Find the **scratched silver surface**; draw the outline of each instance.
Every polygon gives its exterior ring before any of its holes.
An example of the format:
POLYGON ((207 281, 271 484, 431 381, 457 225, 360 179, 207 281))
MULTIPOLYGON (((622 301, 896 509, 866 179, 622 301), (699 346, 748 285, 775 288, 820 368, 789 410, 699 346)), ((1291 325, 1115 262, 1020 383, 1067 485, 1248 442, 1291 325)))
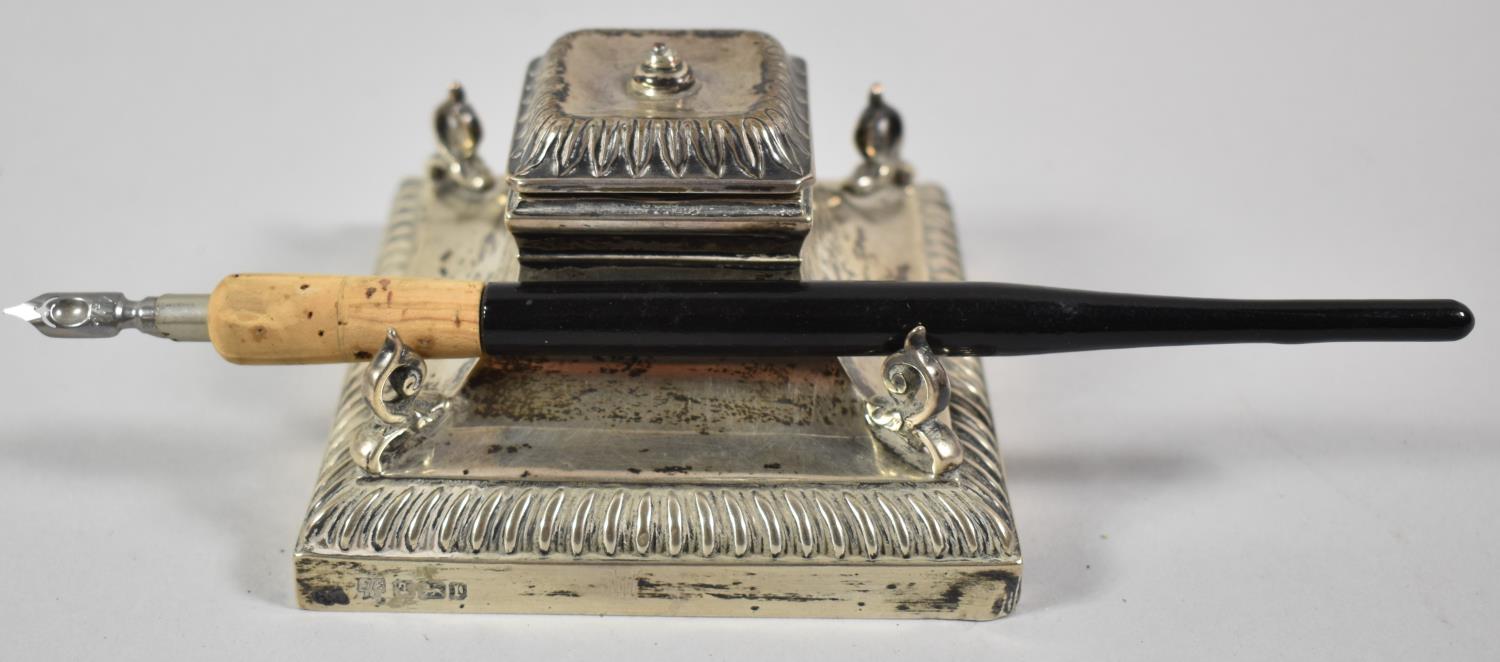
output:
MULTIPOLYGON (((508 357, 429 361, 415 402, 436 403, 420 426, 381 422, 365 400, 361 368, 350 369, 321 473, 297 545, 298 602, 308 608, 771 616, 995 618, 1011 611, 1019 594, 1021 560, 979 362, 930 356, 917 330, 901 353, 886 358, 762 360, 656 360, 631 357, 549 360, 508 357)), ((963 277, 951 215, 940 187, 910 183, 910 171, 899 159, 900 122, 875 89, 856 142, 867 162, 850 182, 810 184, 810 231, 796 259, 803 279, 959 280, 963 277)), ((511 182, 454 176, 453 162, 470 158, 449 148, 429 178, 406 180, 397 194, 377 273, 512 282, 522 275, 521 251, 505 220, 511 182)), ((640 34, 609 32, 603 42, 640 40, 640 34)), ((715 42, 724 35, 687 33, 715 42)))
MULTIPOLYGON (((698 362, 631 359, 563 360, 501 359, 429 360, 428 388, 448 394, 452 410, 441 422, 382 449, 377 426, 352 384, 334 431, 317 510, 324 517, 353 514, 329 507, 366 488, 403 486, 402 479, 452 480, 465 487, 625 484, 644 490, 715 484, 776 490, 843 484, 842 490, 882 484, 987 487, 979 494, 1001 514, 980 526, 996 532, 1002 548, 1013 546, 999 465, 977 360, 945 358, 955 394, 948 416, 967 452, 961 469, 935 477, 876 442, 864 421, 861 394, 879 388, 878 358, 854 360, 820 359, 744 362, 698 362)), ((892 189, 878 195, 848 196, 839 186, 817 188, 821 217, 803 255, 808 278, 952 279, 961 277, 948 209, 940 188, 925 186, 892 189)), ((501 280, 516 278, 515 246, 503 228, 495 196, 440 191, 426 180, 412 179, 400 187, 379 268, 379 273, 501 280)))
POLYGON ((798 254, 811 223, 813 167, 805 63, 787 53, 775 38, 760 32, 732 30, 583 30, 563 35, 529 67, 508 159, 507 225, 516 240, 526 280, 596 278, 605 270, 620 270, 625 278, 797 278, 798 254), (644 95, 630 81, 657 48, 671 53, 679 73, 689 73, 692 82, 685 88, 644 95))
MULTIPOLYGON (((452 414, 426 434, 373 455, 379 426, 362 397, 359 368, 350 372, 296 550, 301 603, 312 608, 394 609, 379 600, 330 604, 317 600, 334 586, 354 596, 355 566, 378 574, 410 571, 469 578, 476 564, 522 569, 533 585, 551 575, 541 564, 631 564, 642 571, 696 573, 700 563, 724 564, 726 574, 771 564, 789 566, 782 589, 796 588, 798 566, 820 581, 847 563, 864 569, 821 588, 816 611, 777 602, 752 614, 991 618, 1010 612, 1019 591, 1020 552, 978 360, 943 358, 953 392, 947 418, 964 451, 963 464, 938 476, 927 475, 874 441, 858 414, 859 394, 848 374, 869 376, 864 367, 851 365, 847 373, 837 360, 735 364, 615 360, 539 362, 499 359, 429 361, 428 387, 453 394, 452 414), (909 567, 931 581, 878 605, 866 593, 886 567, 909 567), (960 582, 972 598, 945 602, 940 595, 960 582)), ((808 277, 957 279, 962 276, 949 210, 941 188, 918 185, 851 200, 840 186, 817 187, 818 224, 804 253, 808 277)), ((379 273, 501 279, 516 277, 515 249, 503 230, 494 196, 437 195, 428 179, 411 179, 399 189, 378 267, 379 273)), ((500 599, 518 587, 498 580, 484 587, 485 610, 593 613, 680 613, 682 604, 654 607, 636 603, 651 596, 613 591, 565 605, 500 599)), ((403 602, 403 609, 457 611, 459 602, 403 602)), ((588 585, 557 589, 588 596, 588 585)))
MULTIPOLYGON (((936 479, 933 461, 920 449, 906 457, 906 443, 879 443, 864 420, 865 402, 885 390, 880 375, 882 358, 698 361, 626 357, 540 360, 501 357, 474 361, 430 361, 428 384, 448 402, 449 412, 435 424, 383 445, 384 428, 363 428, 354 447, 356 458, 369 472, 384 476, 545 482, 579 480, 636 483, 747 483, 763 480, 791 483, 916 481, 936 479)), ((898 280, 957 277, 958 271, 933 272, 927 254, 908 250, 928 242, 922 214, 943 215, 936 190, 896 189, 853 197, 829 187, 818 191, 825 216, 805 247, 805 277, 812 279, 898 280)), ((413 249, 401 266, 406 275, 498 280, 514 279, 515 243, 494 218, 487 199, 412 184, 413 198, 398 208, 430 210, 407 238, 406 220, 398 220, 396 246, 413 249)))

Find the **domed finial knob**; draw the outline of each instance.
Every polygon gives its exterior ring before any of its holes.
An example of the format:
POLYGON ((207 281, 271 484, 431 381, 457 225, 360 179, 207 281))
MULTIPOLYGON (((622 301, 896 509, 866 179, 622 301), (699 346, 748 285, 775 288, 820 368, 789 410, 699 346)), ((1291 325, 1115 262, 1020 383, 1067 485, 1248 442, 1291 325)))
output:
POLYGON ((670 72, 678 70, 682 66, 675 51, 663 43, 655 43, 652 48, 644 65, 649 70, 659 72, 670 72))
POLYGON ((690 68, 682 61, 674 50, 665 44, 658 42, 653 45, 644 62, 638 66, 632 80, 634 88, 645 96, 658 96, 674 94, 687 90, 694 82, 690 68))

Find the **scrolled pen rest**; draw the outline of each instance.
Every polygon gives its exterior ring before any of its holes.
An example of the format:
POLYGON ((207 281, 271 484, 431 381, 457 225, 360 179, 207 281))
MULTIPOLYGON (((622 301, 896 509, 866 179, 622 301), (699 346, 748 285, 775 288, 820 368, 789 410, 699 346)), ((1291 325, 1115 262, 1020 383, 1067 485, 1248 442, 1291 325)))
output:
POLYGON ((709 615, 991 618, 1010 612, 1019 594, 1021 559, 977 357, 1208 343, 1457 340, 1473 328, 1473 313, 1452 300, 1241 301, 1118 294, 963 281, 953 226, 941 188, 917 183, 900 155, 901 121, 875 88, 855 132, 863 162, 847 182, 813 185, 803 64, 761 33, 586 31, 566 35, 530 67, 505 178, 497 178, 479 156, 480 120, 456 86, 434 116, 439 150, 424 177, 405 181, 398 194, 375 276, 231 274, 209 295, 165 295, 134 302, 117 293, 49 293, 9 310, 53 337, 106 337, 126 327, 177 340, 210 341, 225 358, 240 363, 353 362, 295 556, 299 601, 308 608, 709 615))

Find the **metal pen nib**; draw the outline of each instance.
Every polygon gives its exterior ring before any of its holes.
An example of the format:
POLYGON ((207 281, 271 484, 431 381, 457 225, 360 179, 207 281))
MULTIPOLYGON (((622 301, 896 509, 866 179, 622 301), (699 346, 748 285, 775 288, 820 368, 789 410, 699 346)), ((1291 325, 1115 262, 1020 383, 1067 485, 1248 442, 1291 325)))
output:
POLYGON ((207 323, 208 295, 179 295, 171 294, 131 301, 119 292, 66 292, 42 294, 26 302, 4 309, 6 313, 28 322, 46 336, 57 338, 106 338, 116 336, 122 329, 131 328, 159 337, 185 341, 209 341, 207 323))
POLYGON ((29 323, 32 323, 39 319, 39 314, 35 306, 30 301, 4 309, 4 313, 18 318, 29 323))

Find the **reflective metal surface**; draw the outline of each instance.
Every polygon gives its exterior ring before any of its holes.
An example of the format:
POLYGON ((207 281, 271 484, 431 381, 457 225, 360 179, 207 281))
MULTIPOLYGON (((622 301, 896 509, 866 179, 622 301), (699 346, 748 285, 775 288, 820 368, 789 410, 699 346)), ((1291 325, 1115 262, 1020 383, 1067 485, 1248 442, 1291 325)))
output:
POLYGON ((432 168, 435 180, 476 192, 482 192, 491 188, 496 181, 488 167, 478 155, 478 147, 483 135, 479 118, 467 101, 463 87, 455 82, 450 88, 448 98, 434 111, 434 124, 439 150, 434 157, 432 168))
POLYGON ((631 80, 636 91, 648 97, 662 97, 685 92, 692 87, 694 81, 690 67, 680 59, 674 50, 664 43, 656 43, 652 47, 644 62, 638 66, 631 80))
MULTIPOLYGON (((320 476, 296 546, 298 598, 309 609, 991 619, 1009 612, 1019 593, 1020 555, 978 360, 933 356, 919 328, 896 356, 765 361, 636 358, 420 360, 393 339, 373 364, 351 369, 320 476)), ((398 193, 377 272, 506 282, 529 278, 609 278, 619 263, 572 263, 570 273, 537 274, 524 259, 540 215, 517 219, 517 205, 533 204, 514 187, 564 185, 524 173, 564 173, 565 185, 605 186, 621 176, 668 187, 699 186, 701 162, 679 173, 638 167, 596 177, 599 151, 571 171, 556 169, 555 153, 532 164, 521 147, 512 152, 512 177, 482 197, 430 178, 406 180, 398 193)), ((879 176, 859 189, 845 181, 811 187, 811 160, 789 180, 809 211, 805 244, 799 236, 793 274, 805 279, 962 280, 952 222, 942 189, 879 176)), ((557 128, 562 113, 632 94, 630 78, 651 43, 670 43, 696 77, 686 97, 724 106, 736 98, 714 94, 724 75, 762 75, 762 66, 727 73, 706 44, 722 38, 760 46, 761 57, 785 57, 756 33, 606 33, 597 39, 564 38, 546 62, 579 48, 610 55, 567 68, 568 76, 608 62, 618 87, 605 94, 584 89, 538 106, 556 122, 525 113, 514 145, 534 145, 536 130, 594 140, 596 134, 557 128)), ((693 274, 676 253, 657 263, 639 245, 618 253, 665 279, 693 274)), ((732 236, 753 236, 755 225, 723 214, 732 207, 700 206, 732 236)), ((576 194, 554 202, 588 215, 614 205, 576 194)), ((610 230, 642 219, 591 217, 610 230)), ((654 210, 683 191, 638 200, 654 210)), ((643 219, 662 231, 682 230, 663 220, 643 219)), ((904 169, 895 154, 885 154, 886 165, 904 169)), ((725 178, 754 179, 725 169, 725 178)))
POLYGON ((913 176, 910 166, 901 159, 900 151, 904 130, 900 114, 884 102, 884 86, 877 84, 871 87, 866 107, 858 121, 855 133, 855 143, 863 160, 845 187, 854 193, 866 193, 883 186, 904 186, 910 184, 913 176))
POLYGON ((529 70, 509 157, 506 223, 517 243, 524 280, 596 278, 796 279, 801 245, 810 228, 813 170, 804 63, 788 55, 770 35, 747 31, 660 31, 588 30, 563 35, 529 70))
POLYGON ((122 329, 135 329, 154 336, 183 341, 205 341, 209 340, 207 322, 208 296, 171 294, 132 300, 117 292, 65 292, 42 294, 26 302, 8 308, 3 312, 28 322, 46 336, 57 338, 106 338, 116 336, 122 329))
POLYGON ((882 365, 883 381, 887 394, 871 395, 865 403, 865 419, 876 436, 888 448, 900 454, 910 465, 925 468, 932 474, 939 475, 957 466, 963 459, 963 449, 946 422, 939 417, 947 412, 951 396, 951 389, 946 369, 927 343, 925 327, 919 326, 909 333, 904 350, 887 358, 882 365))
MULTIPOLYGON (((918 467, 897 450, 911 447, 904 437, 882 441, 866 420, 868 395, 887 395, 885 358, 871 357, 780 366, 681 362, 462 360, 427 360, 426 388, 444 396, 451 408, 432 425, 388 439, 366 401, 364 368, 353 370, 297 548, 298 599, 307 608, 761 616, 992 618, 1009 612, 1019 591, 1020 554, 977 359, 940 359, 951 389, 948 407, 936 415, 962 449, 963 462, 943 473, 940 457, 918 467)), ((921 186, 890 190, 871 208, 850 204, 837 185, 818 189, 829 215, 806 255, 818 278, 841 274, 938 279, 960 276, 946 207, 939 189, 921 186), (922 249, 848 260, 860 235, 867 246, 918 246, 922 249)), ((516 250, 484 207, 449 207, 423 179, 404 184, 382 256, 382 274, 430 274, 446 269, 457 277, 516 276, 499 258, 516 250)))

